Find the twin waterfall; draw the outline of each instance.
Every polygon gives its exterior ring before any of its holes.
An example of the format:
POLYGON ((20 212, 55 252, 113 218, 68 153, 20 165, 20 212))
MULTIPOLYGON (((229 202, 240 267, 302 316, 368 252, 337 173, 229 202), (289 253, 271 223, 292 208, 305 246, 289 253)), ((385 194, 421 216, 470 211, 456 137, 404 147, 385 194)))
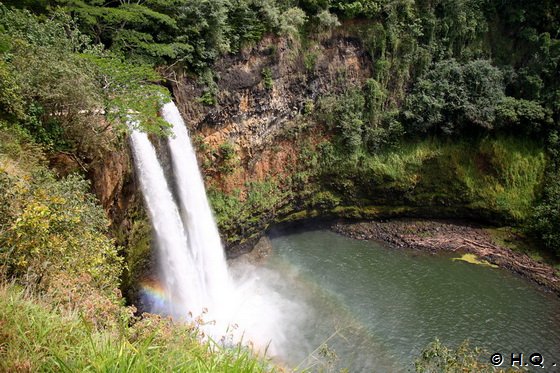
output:
POLYGON ((146 134, 135 129, 132 120, 130 140, 135 164, 141 189, 152 225, 158 265, 158 282, 143 286, 143 302, 150 312, 171 316, 176 320, 192 321, 201 319, 206 322, 202 327, 205 333, 216 340, 226 338, 237 342, 252 342, 257 348, 268 349, 269 354, 279 354, 279 346, 285 342, 284 329, 289 323, 284 320, 288 315, 297 314, 292 302, 281 297, 274 287, 281 282, 277 274, 268 273, 263 269, 243 262, 233 266, 231 277, 228 269, 218 231, 207 199, 203 182, 192 145, 185 125, 176 106, 172 102, 165 105, 162 110, 163 118, 172 125, 173 135, 167 140, 173 176, 169 184, 154 147, 146 134))
POLYGON ((152 225, 158 252, 159 272, 161 278, 164 295, 158 299, 151 299, 151 311, 169 315, 177 319, 191 319, 202 315, 207 310, 216 310, 220 303, 231 291, 231 284, 219 235, 206 195, 202 178, 198 166, 195 153, 189 138, 186 127, 176 106, 172 102, 164 105, 162 112, 163 118, 172 125, 173 136, 168 139, 176 193, 175 197, 166 180, 163 169, 158 160, 155 149, 145 133, 133 129, 131 135, 131 145, 143 195, 152 225))

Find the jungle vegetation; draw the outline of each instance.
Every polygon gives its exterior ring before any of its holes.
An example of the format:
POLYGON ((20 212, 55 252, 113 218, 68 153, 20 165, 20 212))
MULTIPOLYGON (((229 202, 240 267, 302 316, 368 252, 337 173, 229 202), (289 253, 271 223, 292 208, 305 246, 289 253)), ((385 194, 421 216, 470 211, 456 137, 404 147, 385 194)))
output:
MULTIPOLYGON (((46 154, 62 151, 87 164, 105 152, 123 146, 127 131, 126 119, 133 114, 142 130, 164 136, 168 127, 157 115, 158 107, 171 98, 165 84, 177 68, 207 84, 205 103, 214 105, 215 78, 211 68, 220 56, 237 53, 268 35, 305 38, 352 20, 362 21, 356 31, 373 67, 373 75, 361 87, 349 86, 342 95, 323 96, 309 108, 309 116, 332 134, 331 141, 321 144, 319 154, 309 156, 310 165, 320 170, 316 174, 296 173, 292 179, 294 190, 304 190, 310 176, 327 185, 334 174, 340 177, 311 202, 336 208, 341 198, 337 191, 356 190, 363 181, 388 180, 395 190, 407 190, 419 159, 434 159, 428 174, 452 169, 460 173, 462 189, 482 202, 472 208, 492 209, 533 237, 551 254, 560 255, 560 3, 554 0, 187 0, 4 0, 0 5, 0 276, 0 370, 102 370, 106 368, 205 371, 210 363, 214 370, 243 371, 269 370, 270 366, 244 349, 220 350, 197 342, 196 328, 172 331, 166 320, 135 317, 119 293, 124 254, 108 230, 109 223, 82 174, 60 177, 47 167, 46 154), (487 166, 495 170, 491 182, 485 184, 464 156, 474 144, 491 158, 487 166), (54 342, 47 335, 68 336, 54 342), (178 347, 191 346, 188 352, 178 347)), ((218 220, 228 225, 228 216, 242 216, 246 212, 236 197, 211 192, 218 220)), ((279 198, 272 183, 250 185, 250 207, 265 210, 264 202, 279 198)), ((475 359, 465 359, 474 372, 481 368, 475 359)), ((419 184, 419 191, 430 190, 431 184, 419 184)), ((222 156, 231 158, 231 151, 224 147, 222 156)), ((424 372, 432 363, 421 363, 424 372)))

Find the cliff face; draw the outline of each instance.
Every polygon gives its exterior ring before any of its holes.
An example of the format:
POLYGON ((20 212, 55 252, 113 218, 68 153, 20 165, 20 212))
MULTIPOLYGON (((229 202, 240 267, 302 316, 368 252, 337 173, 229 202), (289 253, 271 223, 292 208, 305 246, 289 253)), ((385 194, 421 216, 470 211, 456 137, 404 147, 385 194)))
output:
MULTIPOLYGON (((381 95, 389 99, 397 110, 411 78, 410 74, 384 80, 380 91, 367 91, 382 83, 377 80, 379 68, 362 43, 363 29, 342 26, 328 35, 317 35, 299 40, 271 36, 235 55, 224 56, 215 63, 212 70, 213 79, 180 75, 173 78, 172 89, 175 100, 190 130, 223 240, 229 250, 243 242, 259 236, 270 224, 310 217, 329 216, 355 218, 407 216, 471 218, 500 222, 521 220, 535 198, 544 166, 542 151, 535 143, 526 146, 508 138, 474 139, 469 143, 424 139, 417 141, 399 140, 398 150, 387 145, 383 148, 350 150, 340 139, 353 131, 353 120, 368 122, 370 138, 378 135, 377 123, 364 110, 381 95), (532 175, 524 163, 537 165, 532 175), (329 123, 324 115, 340 115, 329 123), (515 195, 528 195, 520 204, 515 195), (510 175, 523 175, 520 180, 510 180, 510 175), (343 106, 343 116, 334 109, 343 106), (515 162, 501 162, 515 157, 515 162), (354 98, 361 103, 352 105, 354 98)), ((142 268, 149 255, 149 227, 135 180, 130 156, 125 150, 107 155, 104 162, 91 170, 94 189, 113 220, 120 242, 133 252, 130 268, 142 268)), ((164 141, 154 141, 164 160, 166 154, 164 141)), ((389 110, 382 105, 373 109, 379 114, 389 110)), ((365 132, 357 132, 360 142, 365 141, 365 132)))
POLYGON ((126 150, 122 150, 107 154, 102 162, 98 162, 91 167, 89 171, 89 177, 92 182, 92 187, 104 208, 114 220, 118 220, 119 216, 126 210, 133 194, 126 192, 132 190, 135 186, 130 184, 134 182, 131 177, 131 170, 132 168, 130 156, 126 150))
MULTIPOLYGON (((474 139, 469 144, 426 139, 399 143, 399 150, 389 147, 366 151, 345 149, 340 137, 353 142, 354 121, 370 120, 362 110, 380 97, 387 97, 392 107, 375 106, 376 114, 397 109, 414 74, 407 68, 379 84, 378 67, 363 44, 364 30, 352 24, 335 29, 331 35, 318 35, 299 41, 283 38, 269 37, 236 55, 223 57, 213 65, 213 80, 196 80, 188 76, 178 76, 172 86, 173 94, 191 132, 221 232, 228 248, 259 235, 269 224, 309 217, 328 216, 363 218, 406 216, 472 218, 499 223, 522 220, 536 195, 544 166, 542 152, 535 144, 525 147, 510 138, 474 139), (325 115, 339 115, 339 106, 346 111, 329 125, 325 115), (520 166, 525 162, 536 164, 534 174, 520 166), (511 181, 509 175, 522 173, 524 182, 511 181), (497 167, 490 171, 479 159, 487 159, 497 167), (515 200, 516 192, 529 197, 521 203, 515 200), (515 162, 501 162, 501 154, 508 154, 505 159, 520 158, 515 162), (369 93, 368 88, 379 86, 380 90, 369 93), (360 102, 353 105, 354 96, 360 102)), ((378 135, 377 121, 370 124, 370 138, 378 135)), ((362 143, 367 129, 359 126, 356 135, 362 143)))
POLYGON ((198 150, 199 159, 223 238, 229 247, 258 234, 269 224, 302 209, 301 202, 303 184, 313 184, 303 173, 313 165, 308 164, 308 151, 314 152, 315 147, 328 136, 313 115, 318 100, 326 95, 337 95, 354 86, 360 88, 372 73, 371 61, 358 38, 344 32, 344 28, 339 28, 331 34, 319 36, 302 41, 269 36, 238 54, 222 57, 213 67, 215 86, 184 75, 178 77, 172 87, 173 94, 198 150), (215 92, 214 101, 208 106, 207 95, 215 92), (299 182, 294 181, 296 174, 301 177, 299 182))
POLYGON ((88 161, 84 163, 70 153, 58 152, 49 155, 49 165, 61 176, 66 176, 74 172, 85 172, 91 183, 92 192, 96 195, 100 203, 113 223, 113 228, 130 225, 127 219, 128 210, 133 207, 137 208, 138 203, 141 199, 134 176, 132 161, 128 146, 117 150, 104 150, 97 159, 88 161))
POLYGON ((215 72, 217 88, 216 105, 210 106, 200 103, 206 87, 184 75, 172 87, 177 103, 201 150, 202 162, 211 183, 226 191, 241 188, 248 182, 264 180, 268 177, 284 173, 296 163, 299 150, 294 147, 293 141, 285 141, 288 133, 302 126, 305 114, 312 109, 318 98, 328 93, 335 94, 346 86, 361 85, 371 74, 371 65, 358 39, 339 33, 309 45, 303 45, 290 39, 269 37, 238 55, 224 57, 215 64, 215 72), (213 172, 211 164, 220 162, 220 148, 225 144, 234 148, 237 163, 234 172, 224 176, 224 172, 213 172))

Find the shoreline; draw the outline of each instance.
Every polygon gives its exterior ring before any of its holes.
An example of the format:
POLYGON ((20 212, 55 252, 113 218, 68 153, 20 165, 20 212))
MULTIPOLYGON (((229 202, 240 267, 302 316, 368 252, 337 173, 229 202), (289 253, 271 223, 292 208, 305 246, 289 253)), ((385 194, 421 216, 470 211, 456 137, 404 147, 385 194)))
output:
POLYGON ((359 221, 335 220, 329 227, 332 231, 354 239, 382 241, 396 248, 405 248, 418 250, 435 254, 442 251, 460 254, 473 254, 483 260, 516 273, 536 283, 548 291, 560 296, 560 276, 553 266, 538 261, 525 254, 497 244, 490 234, 484 227, 469 222, 431 219, 393 219, 381 221, 359 221))

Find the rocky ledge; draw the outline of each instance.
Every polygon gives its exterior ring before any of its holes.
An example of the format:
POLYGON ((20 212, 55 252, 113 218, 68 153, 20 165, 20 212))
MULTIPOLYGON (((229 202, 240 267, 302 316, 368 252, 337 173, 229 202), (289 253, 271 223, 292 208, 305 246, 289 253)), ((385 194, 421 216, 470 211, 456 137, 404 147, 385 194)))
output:
POLYGON ((488 231, 482 227, 462 222, 457 222, 430 220, 397 219, 388 221, 373 221, 359 222, 337 221, 331 225, 331 230, 355 239, 384 241, 398 248, 408 248, 435 253, 441 251, 456 252, 461 254, 469 253, 489 262, 517 273, 535 282, 560 296, 560 277, 557 270, 550 265, 538 261, 523 253, 517 252, 497 244, 488 231))

